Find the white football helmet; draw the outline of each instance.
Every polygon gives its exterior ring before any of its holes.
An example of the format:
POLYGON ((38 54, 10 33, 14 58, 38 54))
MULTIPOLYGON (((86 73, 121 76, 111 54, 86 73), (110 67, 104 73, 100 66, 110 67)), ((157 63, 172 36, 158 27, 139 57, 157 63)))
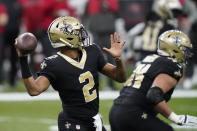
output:
POLYGON ((182 10, 182 6, 180 2, 178 1, 180 0, 154 0, 153 7, 152 5, 152 10, 156 13, 162 18, 166 19, 167 18, 174 18, 173 11, 180 11, 182 10))
POLYGON ((161 34, 158 39, 158 45, 157 50, 158 54, 164 56, 168 56, 176 60, 177 62, 182 63, 184 64, 188 58, 192 56, 192 45, 188 36, 182 32, 178 30, 170 30, 161 34))
POLYGON ((89 37, 87 32, 84 28, 83 26, 79 21, 79 20, 73 17, 67 16, 63 16, 65 17, 60 17, 55 19, 50 25, 48 29, 48 34, 51 44, 53 48, 57 48, 67 46, 71 48, 80 48, 85 46, 89 46, 89 37))

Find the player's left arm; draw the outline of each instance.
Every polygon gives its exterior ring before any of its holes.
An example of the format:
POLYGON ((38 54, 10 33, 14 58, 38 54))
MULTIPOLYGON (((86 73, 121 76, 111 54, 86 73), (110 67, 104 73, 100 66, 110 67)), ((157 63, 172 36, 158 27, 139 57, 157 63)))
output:
POLYGON ((152 88, 150 88, 147 94, 147 96, 148 100, 149 100, 155 104, 155 110, 161 114, 168 119, 175 123, 179 125, 183 125, 192 126, 197 124, 197 117, 192 116, 188 115, 178 115, 172 111, 170 107, 167 104, 163 96, 163 95, 171 89, 177 84, 177 80, 176 79, 172 77, 167 74, 159 74, 155 79, 152 85, 152 88))
POLYGON ((104 50, 112 55, 116 63, 116 66, 113 65, 108 63, 104 66, 101 72, 107 76, 119 82, 123 82, 126 81, 126 68, 122 60, 121 61, 122 49, 126 42, 124 40, 121 44, 120 41, 120 37, 119 33, 118 36, 115 31, 114 35, 111 35, 110 37, 111 43, 111 47, 110 49, 106 48, 103 48, 103 50, 104 50))
POLYGON ((126 70, 125 65, 124 65, 122 60, 120 59, 116 59, 115 62, 116 62, 116 66, 112 65, 113 64, 108 63, 104 66, 102 71, 101 72, 107 76, 113 79, 114 80, 118 81, 119 82, 125 82, 126 80, 126 70))
MULTIPOLYGON (((157 96, 158 97, 157 99, 159 100, 155 101, 156 106, 155 107, 156 111, 160 113, 167 118, 168 118, 168 117, 172 111, 168 105, 167 104, 163 97, 163 94, 167 93, 167 92, 175 86, 177 82, 177 80, 167 74, 159 74, 155 79, 153 83, 151 88, 149 90, 147 94, 147 98, 149 98, 149 100, 153 99, 156 99, 151 95, 155 94, 152 92, 156 92, 157 93, 153 96, 157 96), (158 98, 160 97, 160 94, 162 98, 158 98), (151 98, 152 97, 154 98, 151 98)), ((153 101, 155 100, 152 100, 153 101)))

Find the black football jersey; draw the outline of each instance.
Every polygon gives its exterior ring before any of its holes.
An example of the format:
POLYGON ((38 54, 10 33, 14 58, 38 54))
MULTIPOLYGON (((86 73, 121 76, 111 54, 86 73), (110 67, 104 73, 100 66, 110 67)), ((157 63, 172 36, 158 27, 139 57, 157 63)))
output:
POLYGON ((106 63, 106 62, 100 48, 95 44, 93 44, 88 47, 86 47, 82 49, 82 53, 81 60, 78 62, 75 60, 59 52, 55 55, 45 58, 43 62, 41 64, 41 69, 38 75, 41 75, 47 77, 51 84, 53 88, 59 92, 59 95, 61 99, 64 113, 71 117, 75 117, 79 119, 86 117, 91 117, 98 113, 99 107, 99 92, 98 85, 99 87, 98 78, 98 71, 102 70, 106 63))
MULTIPOLYGON (((144 58, 136 67, 129 79, 125 83, 123 88, 120 93, 120 96, 115 100, 115 104, 135 105, 137 106, 130 107, 134 109, 133 107, 146 109, 148 111, 153 113, 153 105, 146 99, 146 95, 148 91, 151 87, 154 80, 158 75, 162 73, 167 74, 174 78, 178 81, 182 77, 183 69, 181 65, 173 60, 172 58, 161 56, 154 54, 155 55, 150 55, 144 58)), ((164 94, 165 101, 169 101, 173 92, 174 88, 171 89, 171 90, 164 94)))
POLYGON ((138 34, 142 36, 142 43, 141 48, 136 50, 134 49, 136 51, 143 52, 148 55, 149 54, 151 54, 156 53, 157 47, 157 41, 159 36, 164 32, 168 30, 175 29, 175 26, 170 23, 171 22, 167 20, 165 21, 160 20, 156 21, 149 21, 147 22, 145 27, 144 30, 143 29, 141 33, 138 34))

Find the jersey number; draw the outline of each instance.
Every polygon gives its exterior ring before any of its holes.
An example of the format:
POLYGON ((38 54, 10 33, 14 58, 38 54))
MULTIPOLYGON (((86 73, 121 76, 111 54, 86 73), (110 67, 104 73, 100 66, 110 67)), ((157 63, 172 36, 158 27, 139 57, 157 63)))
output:
POLYGON ((141 64, 137 66, 137 67, 134 71, 134 72, 128 80, 127 80, 126 84, 127 86, 131 86, 135 88, 140 88, 142 82, 144 78, 144 73, 146 73, 150 67, 152 65, 148 64, 141 64))
POLYGON ((135 88, 140 88, 141 86, 141 84, 144 78, 144 74, 147 73, 148 69, 151 67, 151 63, 157 58, 159 57, 155 55, 156 56, 150 56, 146 57, 143 61, 144 62, 149 62, 149 64, 147 63, 146 64, 144 63, 139 64, 135 70, 134 69, 133 73, 127 81, 126 80, 125 86, 131 86, 135 88))
POLYGON ((144 43, 142 48, 145 50, 150 51, 155 51, 156 49, 157 38, 160 30, 161 27, 162 29, 162 23, 158 22, 157 22, 156 26, 152 27, 150 25, 146 27, 146 28, 143 34, 143 39, 144 43))
POLYGON ((92 74, 88 71, 84 73, 79 76, 79 79, 80 83, 84 83, 86 80, 87 78, 89 82, 87 84, 83 86, 82 91, 83 89, 83 94, 86 102, 89 102, 97 98, 97 96, 96 89, 92 90, 90 94, 90 91, 94 86, 95 85, 93 76, 92 75, 92 74))

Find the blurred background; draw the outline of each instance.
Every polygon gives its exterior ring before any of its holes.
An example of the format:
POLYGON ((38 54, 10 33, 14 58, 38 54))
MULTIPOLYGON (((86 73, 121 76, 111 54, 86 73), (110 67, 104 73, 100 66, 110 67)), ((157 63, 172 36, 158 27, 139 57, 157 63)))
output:
MULTIPOLYGON (((51 87, 46 91, 47 95, 41 96, 37 99, 31 98, 27 95, 25 88, 21 80, 21 75, 16 52, 14 46, 15 38, 22 33, 27 32, 33 33, 38 38, 38 45, 34 53, 29 56, 29 61, 32 71, 36 76, 36 72, 39 70, 41 61, 46 57, 52 55, 56 52, 51 46, 46 32, 50 23, 56 18, 60 16, 73 16, 78 18, 83 24, 88 31, 92 41, 101 47, 110 47, 110 35, 116 31, 121 34, 121 40, 127 40, 126 44, 123 50, 122 60, 126 63, 128 78, 137 62, 144 58, 145 56, 156 52, 157 42, 158 36, 163 32, 170 29, 178 29, 186 33, 190 38, 193 45, 193 57, 187 62, 187 67, 184 71, 184 77, 177 86, 172 102, 169 103, 177 113, 187 113, 197 116, 197 42, 195 38, 197 38, 197 0, 0 0, 0 131, 48 131, 57 130, 56 121, 58 113, 61 109, 61 104, 56 93, 51 87)), ((118 92, 121 88, 123 84, 118 83, 111 80, 100 74, 101 105, 100 110, 105 123, 108 127, 108 113, 114 98, 118 96, 118 92), (106 92, 110 98, 105 97, 106 92)), ((103 52, 107 61, 114 64, 113 58, 105 52, 103 52)), ((197 130, 197 128, 193 129, 179 129, 179 127, 175 127, 177 131, 182 130, 197 130)))

